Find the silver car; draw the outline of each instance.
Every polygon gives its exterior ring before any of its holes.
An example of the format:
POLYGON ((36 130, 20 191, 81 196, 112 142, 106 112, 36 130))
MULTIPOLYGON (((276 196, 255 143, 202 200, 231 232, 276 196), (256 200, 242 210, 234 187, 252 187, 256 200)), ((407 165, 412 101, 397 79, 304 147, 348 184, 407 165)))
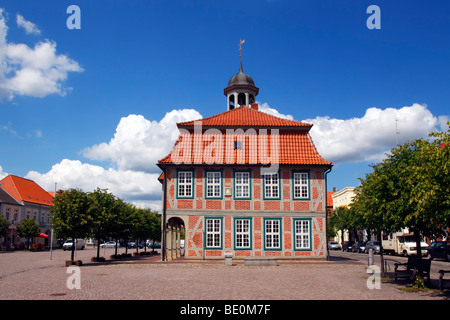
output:
POLYGON ((103 248, 114 248, 116 246, 116 242, 114 241, 109 241, 103 244, 100 244, 100 247, 103 248))
POLYGON ((379 254, 380 252, 381 245, 379 241, 368 241, 365 246, 365 253, 369 253, 369 250, 372 249, 374 253, 379 254))
POLYGON ((328 244, 328 249, 331 250, 340 250, 341 248, 340 244, 338 242, 334 241, 330 241, 328 244))

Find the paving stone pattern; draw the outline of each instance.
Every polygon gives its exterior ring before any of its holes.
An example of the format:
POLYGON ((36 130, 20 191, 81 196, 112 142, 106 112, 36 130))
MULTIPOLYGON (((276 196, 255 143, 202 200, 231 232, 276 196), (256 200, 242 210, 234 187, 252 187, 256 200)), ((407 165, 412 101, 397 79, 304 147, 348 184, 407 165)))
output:
MULTIPOLYGON (((382 281, 380 290, 369 290, 366 285, 368 275, 364 263, 324 262, 279 262, 278 266, 245 266, 242 261, 233 260, 233 266, 225 266, 224 261, 199 261, 191 262, 183 260, 162 263, 159 256, 134 258, 126 261, 103 263, 90 263, 90 258, 96 255, 94 248, 77 252, 77 259, 83 260, 84 265, 80 267, 81 277, 81 289, 68 289, 66 283, 69 276, 66 272, 65 261, 70 258, 70 253, 55 249, 51 262, 49 252, 24 252, 0 253, 0 300, 17 299, 71 300, 76 299, 118 299, 123 300, 150 299, 223 300, 259 299, 270 300, 340 299, 361 299, 365 300, 378 299, 390 300, 395 299, 448 299, 448 297, 435 291, 424 293, 412 293, 399 290, 405 284, 382 281)), ((101 254, 108 260, 114 249, 101 249, 101 254)))

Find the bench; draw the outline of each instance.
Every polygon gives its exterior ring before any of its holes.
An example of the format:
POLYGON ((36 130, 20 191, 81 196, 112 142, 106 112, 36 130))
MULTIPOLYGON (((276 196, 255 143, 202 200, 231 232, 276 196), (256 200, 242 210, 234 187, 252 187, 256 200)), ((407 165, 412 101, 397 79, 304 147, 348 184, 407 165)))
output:
POLYGON ((440 273, 439 280, 439 287, 441 291, 442 291, 444 287, 443 284, 444 286, 444 281, 450 281, 450 280, 446 279, 447 280, 444 280, 444 276, 446 273, 450 273, 450 270, 439 270, 438 272, 440 273))
MULTIPOLYGON (((413 256, 408 258, 408 263, 395 263, 395 269, 394 267, 395 275, 395 280, 402 278, 407 278, 412 282, 419 273, 419 261, 418 257, 413 256), (400 270, 399 267, 403 267, 400 270)), ((422 273, 423 277, 427 277, 427 283, 430 284, 430 276, 431 260, 427 259, 422 259, 422 265, 423 269, 422 273)))
POLYGON ((276 258, 266 257, 262 257, 260 258, 245 258, 244 261, 244 265, 249 266, 277 266, 277 260, 276 258))

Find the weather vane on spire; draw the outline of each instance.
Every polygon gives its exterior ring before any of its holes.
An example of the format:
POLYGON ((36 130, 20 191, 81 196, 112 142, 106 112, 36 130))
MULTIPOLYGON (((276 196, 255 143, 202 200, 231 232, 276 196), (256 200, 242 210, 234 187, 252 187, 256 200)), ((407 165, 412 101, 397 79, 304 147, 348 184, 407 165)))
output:
POLYGON ((244 40, 240 40, 239 45, 240 57, 241 62, 242 60, 242 44, 245 43, 245 38, 244 40))

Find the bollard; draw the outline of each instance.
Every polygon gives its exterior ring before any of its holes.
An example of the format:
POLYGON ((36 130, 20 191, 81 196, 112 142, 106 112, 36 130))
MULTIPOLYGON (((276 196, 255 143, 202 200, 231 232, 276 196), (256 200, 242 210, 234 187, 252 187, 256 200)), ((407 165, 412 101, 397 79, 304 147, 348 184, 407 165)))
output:
POLYGON ((371 247, 371 249, 369 249, 368 260, 368 264, 369 266, 374 265, 374 251, 371 247))
POLYGON ((230 252, 226 252, 225 255, 225 265, 228 266, 232 266, 232 253, 230 252))

